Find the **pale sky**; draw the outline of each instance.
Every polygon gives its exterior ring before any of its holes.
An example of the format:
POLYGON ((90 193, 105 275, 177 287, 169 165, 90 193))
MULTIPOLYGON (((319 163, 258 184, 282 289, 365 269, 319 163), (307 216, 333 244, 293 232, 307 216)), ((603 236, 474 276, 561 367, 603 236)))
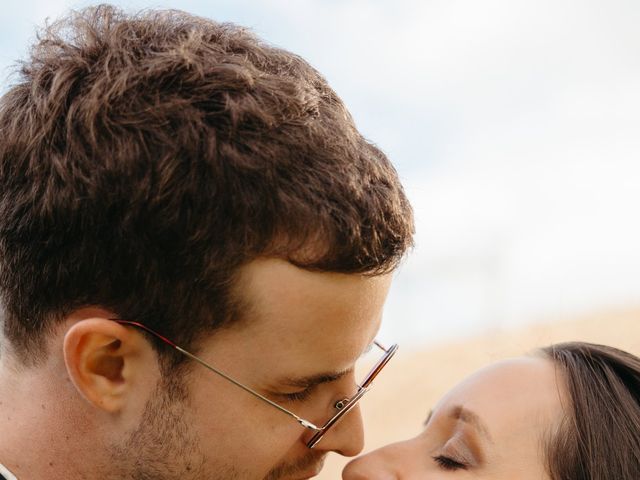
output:
MULTIPOLYGON (((640 224, 637 213, 640 202, 640 5, 636 0, 395 0, 308 0, 210 1, 113 2, 126 8, 174 7, 218 20, 244 24, 271 42, 302 55, 323 73, 348 105, 360 129, 393 159, 416 211, 417 227, 416 247, 399 272, 387 306, 382 338, 420 344, 479 330, 640 303, 640 224)), ((0 71, 5 79, 12 60, 23 54, 37 24, 85 2, 43 1, 19 1, 3 7, 0 43, 0 71)))

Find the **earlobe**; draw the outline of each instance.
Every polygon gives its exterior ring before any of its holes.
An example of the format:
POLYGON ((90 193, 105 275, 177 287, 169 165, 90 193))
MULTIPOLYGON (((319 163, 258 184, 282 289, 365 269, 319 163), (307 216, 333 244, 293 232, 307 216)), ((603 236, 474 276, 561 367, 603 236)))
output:
POLYGON ((140 359, 137 350, 141 347, 139 339, 123 326, 107 319, 98 318, 82 319, 73 325, 67 332, 64 338, 64 357, 69 376, 78 391, 92 404, 98 408, 112 413, 121 410, 126 403, 127 395, 131 389, 136 364, 140 359))

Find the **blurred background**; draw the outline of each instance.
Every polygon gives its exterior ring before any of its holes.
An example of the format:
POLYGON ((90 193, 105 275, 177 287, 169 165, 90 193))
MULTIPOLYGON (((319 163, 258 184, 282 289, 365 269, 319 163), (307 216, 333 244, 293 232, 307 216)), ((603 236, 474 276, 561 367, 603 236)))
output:
MULTIPOLYGON (((241 23, 272 43, 298 53, 321 71, 349 107, 360 130, 392 157, 415 209, 417 229, 416 246, 399 270, 388 301, 380 338, 402 344, 395 379, 422 386, 410 398, 437 398, 458 376, 493 358, 522 352, 535 345, 572 337, 617 344, 639 353, 640 323, 640 218, 640 3, 633 0, 233 0, 166 0, 162 1, 113 1, 128 10, 174 7, 221 21, 241 23), (444 361, 454 369, 441 382, 435 381, 444 361), (411 378, 409 364, 421 366, 411 378)), ((0 32, 0 92, 10 85, 13 60, 24 56, 38 24, 91 2, 23 0, 4 4, 0 32)), ((370 431, 367 448, 420 426, 422 417, 409 426, 408 409, 394 417, 391 410, 366 411, 370 431)), ((369 403, 406 401, 407 384, 390 397, 388 391, 369 403)), ((332 460, 322 478, 339 478, 339 461, 332 460)))

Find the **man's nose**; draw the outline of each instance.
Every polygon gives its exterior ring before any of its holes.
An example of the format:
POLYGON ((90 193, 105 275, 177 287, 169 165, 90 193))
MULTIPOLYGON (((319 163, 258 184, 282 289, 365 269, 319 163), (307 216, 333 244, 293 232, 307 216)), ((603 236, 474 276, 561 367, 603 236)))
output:
POLYGON ((364 431, 362 417, 359 404, 357 405, 343 417, 326 433, 318 444, 313 448, 316 450, 333 451, 347 457, 355 456, 361 452, 364 446, 364 431))

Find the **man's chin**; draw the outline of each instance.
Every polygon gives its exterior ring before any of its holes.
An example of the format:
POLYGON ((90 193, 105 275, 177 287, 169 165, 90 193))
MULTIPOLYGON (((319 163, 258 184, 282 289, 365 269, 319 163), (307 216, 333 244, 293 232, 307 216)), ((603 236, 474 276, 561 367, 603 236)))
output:
POLYGON ((316 477, 322 469, 326 455, 325 453, 319 455, 314 452, 310 452, 310 454, 293 463, 283 463, 275 467, 265 476, 263 480, 301 480, 316 477))

